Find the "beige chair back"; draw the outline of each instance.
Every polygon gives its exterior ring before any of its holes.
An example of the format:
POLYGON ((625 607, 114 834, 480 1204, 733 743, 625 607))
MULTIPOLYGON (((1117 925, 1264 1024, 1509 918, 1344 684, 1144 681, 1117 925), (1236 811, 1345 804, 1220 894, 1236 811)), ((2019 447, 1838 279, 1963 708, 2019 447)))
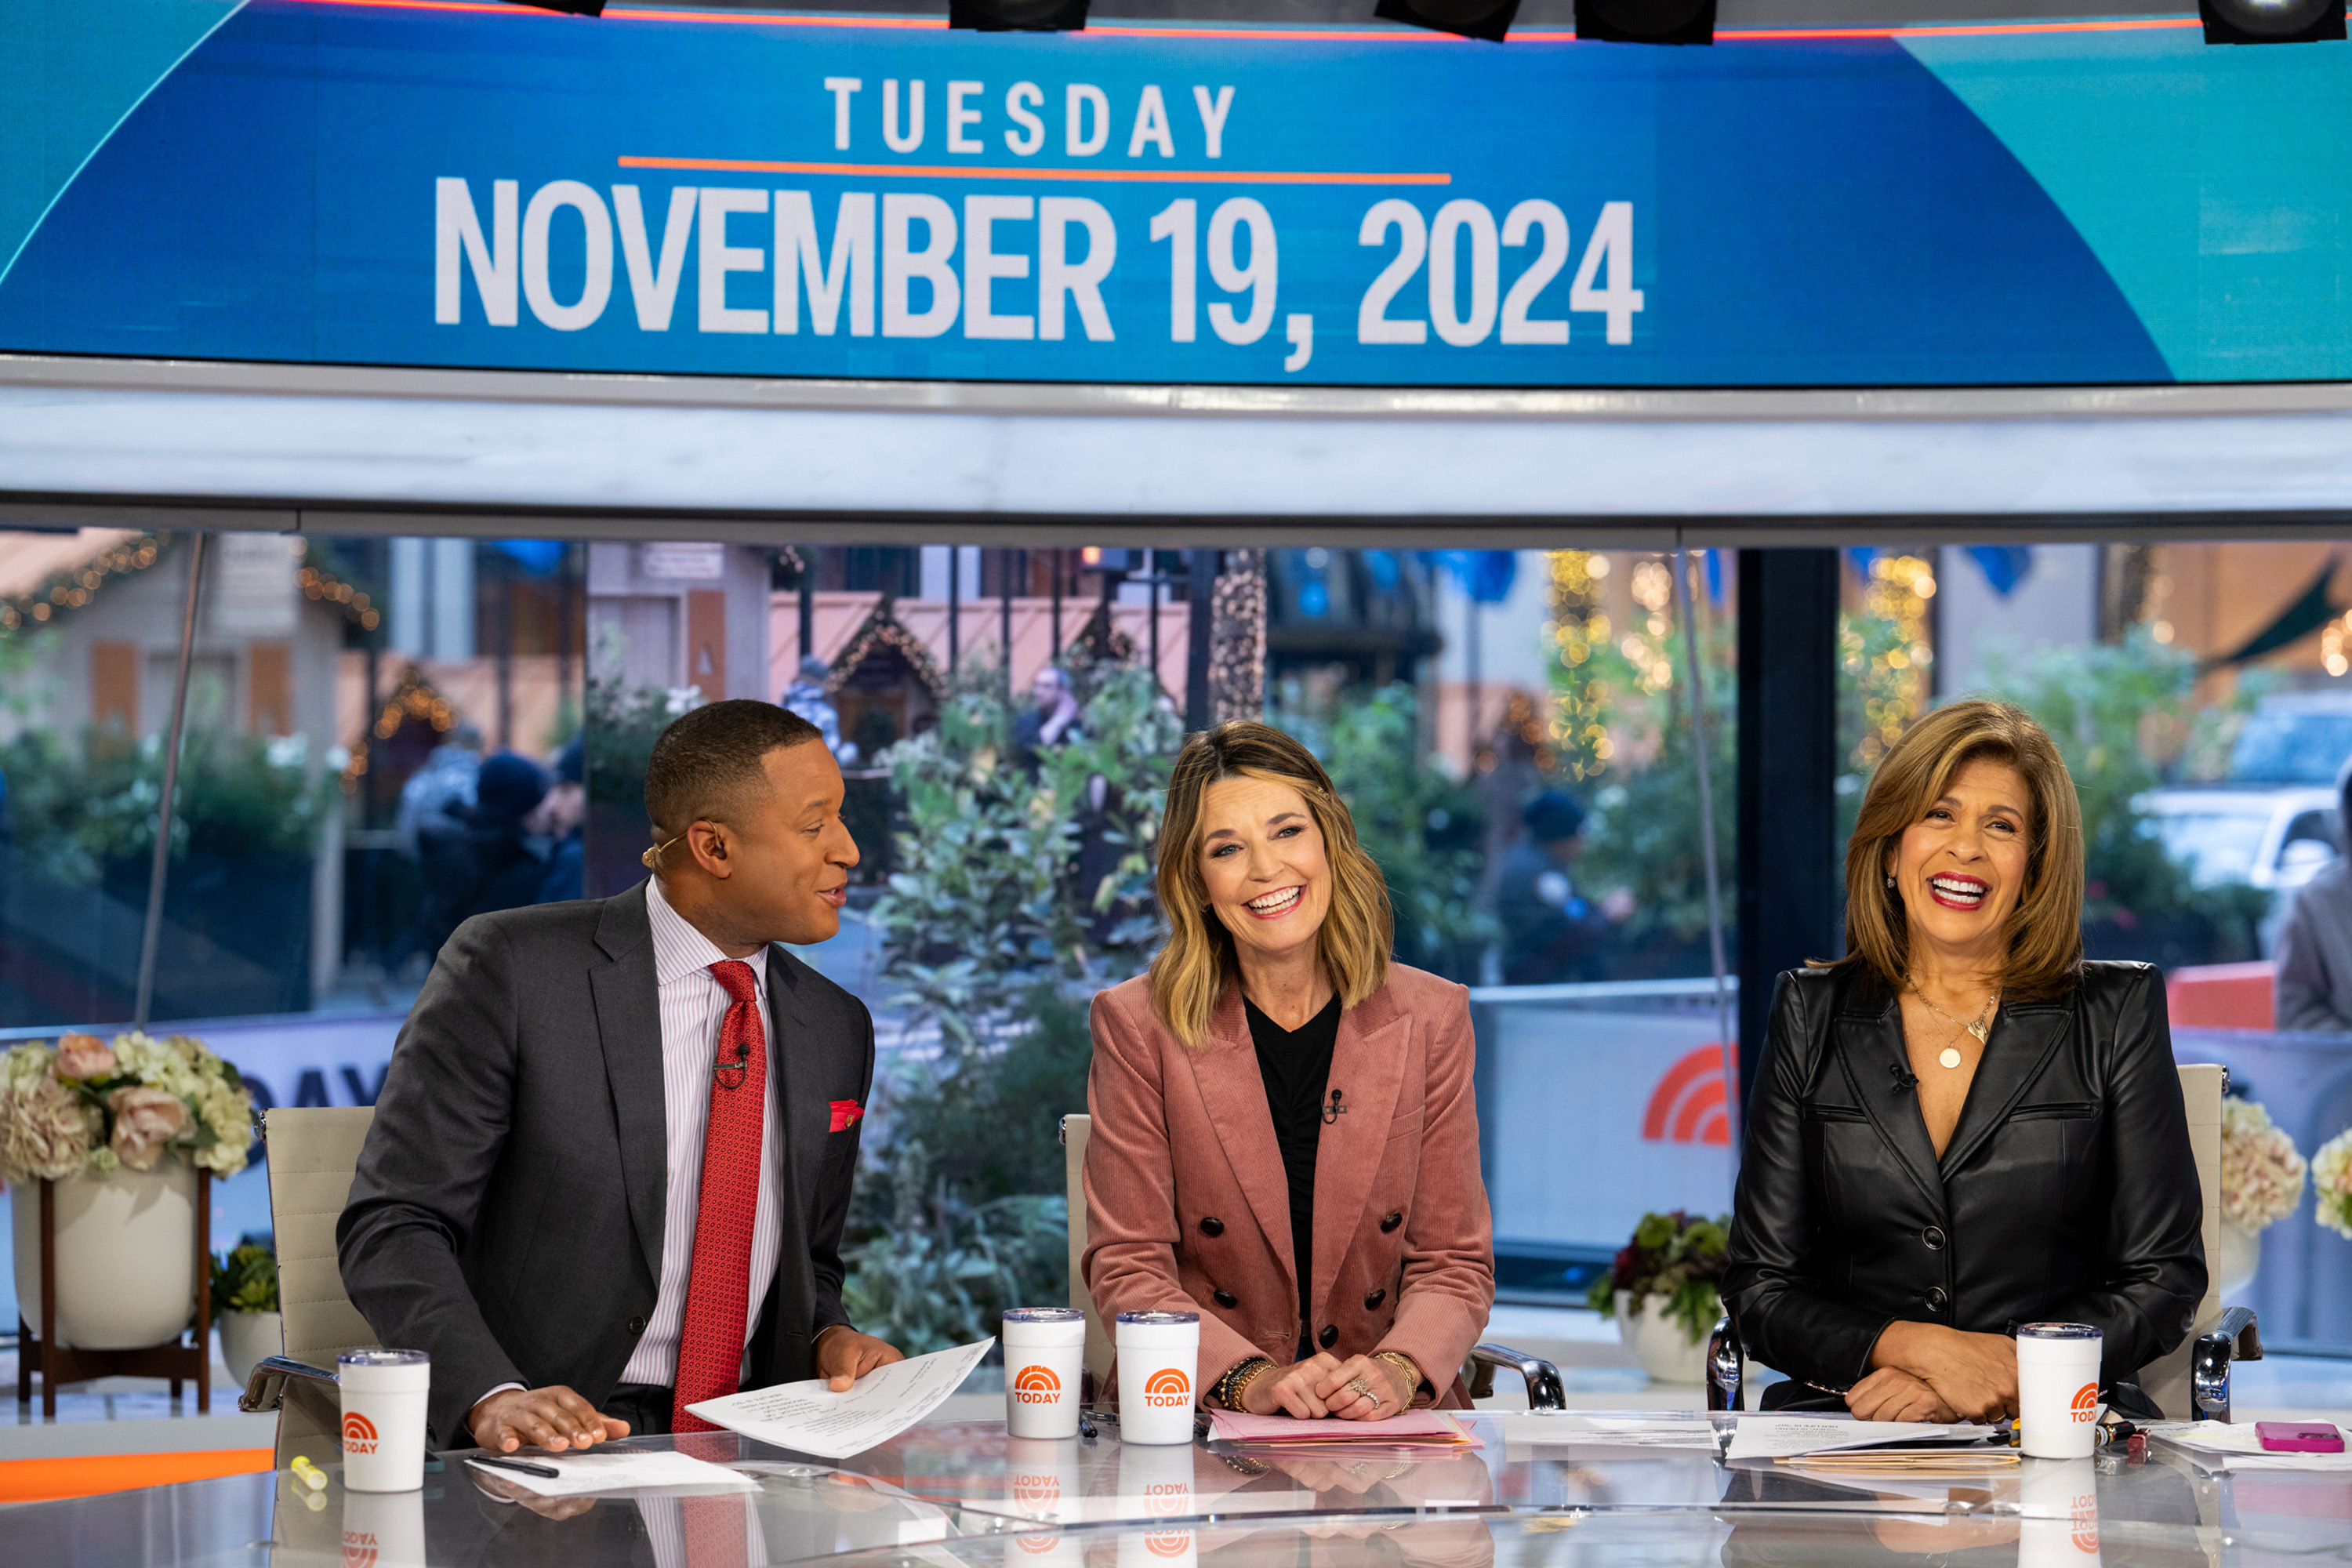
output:
POLYGON ((1087 1288, 1081 1265, 1087 1244, 1087 1205, 1083 1183, 1085 1154, 1090 1132, 1090 1115, 1072 1114, 1062 1118, 1062 1134, 1065 1149, 1069 1291, 1069 1305, 1086 1313, 1085 1365, 1099 1384, 1108 1376, 1114 1350, 1087 1288))
MULTIPOLYGON (((337 1258, 336 1229, 374 1110, 362 1108, 272 1109, 264 1115, 268 1175, 278 1269, 285 1356, 331 1371, 340 1352, 379 1347, 379 1342, 345 1292, 337 1258)), ((320 1464, 340 1463, 340 1406, 331 1389, 289 1378, 280 1413, 276 1464, 282 1469, 298 1453, 320 1464)))
POLYGON ((2192 1149, 2202 1195, 2202 1239, 2209 1268, 2207 1292, 2198 1307, 2189 1334, 2176 1351, 2142 1369, 2141 1386, 2170 1420, 2194 1420, 2190 1384, 2190 1356, 2194 1339, 2217 1326, 2222 1306, 2217 1278, 2211 1270, 2221 1247, 2221 1107, 2228 1081, 2227 1068, 2216 1064, 2186 1064, 2178 1068, 2192 1149))

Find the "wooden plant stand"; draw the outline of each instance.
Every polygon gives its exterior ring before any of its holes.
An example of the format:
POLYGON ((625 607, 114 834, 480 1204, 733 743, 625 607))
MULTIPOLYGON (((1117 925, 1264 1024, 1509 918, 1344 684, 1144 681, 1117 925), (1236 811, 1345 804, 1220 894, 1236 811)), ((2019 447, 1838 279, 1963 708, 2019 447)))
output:
MULTIPOLYGON (((197 1169, 194 1231, 196 1289, 194 1344, 186 1342, 184 1333, 158 1345, 134 1349, 90 1350, 53 1344, 33 1333, 19 1314, 17 1403, 29 1404, 34 1373, 40 1374, 43 1419, 55 1420, 59 1384, 116 1375, 168 1378, 173 1400, 181 1398, 184 1381, 194 1381, 198 1414, 208 1414, 211 1318, 210 1173, 197 1169)), ((57 1323, 55 1184, 45 1179, 39 1183, 39 1258, 41 1273, 41 1316, 46 1330, 57 1323)))

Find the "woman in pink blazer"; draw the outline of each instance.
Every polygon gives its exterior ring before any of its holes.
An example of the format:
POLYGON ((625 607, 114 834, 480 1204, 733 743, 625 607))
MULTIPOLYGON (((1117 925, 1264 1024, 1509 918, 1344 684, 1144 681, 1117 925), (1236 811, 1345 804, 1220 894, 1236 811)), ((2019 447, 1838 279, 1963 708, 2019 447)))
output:
POLYGON ((1264 724, 1239 721, 1192 737, 1174 763, 1160 847, 1158 893, 1172 931, 1148 973, 1097 994, 1093 1006, 1084 1278, 1103 1320, 1126 1310, 1196 1310, 1201 1314, 1200 1397, 1252 1413, 1375 1420, 1414 1404, 1468 1405, 1458 1370, 1484 1328, 1494 1296, 1491 1217, 1480 1176, 1468 996, 1465 988, 1390 961, 1393 924, 1383 881, 1322 766, 1292 737, 1264 724))

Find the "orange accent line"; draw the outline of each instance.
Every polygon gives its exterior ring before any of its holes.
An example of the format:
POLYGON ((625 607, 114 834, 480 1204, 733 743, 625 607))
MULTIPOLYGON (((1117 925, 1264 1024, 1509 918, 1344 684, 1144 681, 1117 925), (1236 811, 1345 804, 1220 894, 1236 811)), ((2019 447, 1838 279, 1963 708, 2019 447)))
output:
POLYGON ((1294 185, 1445 185, 1451 183, 1450 174, 1378 174, 1259 171, 1125 170, 868 163, 640 156, 625 155, 616 160, 621 167, 709 172, 1110 183, 1290 184, 1294 185))
MULTIPOLYGON (((1849 40, 2126 32, 2201 27, 2200 18, 2176 17, 1916 26, 1717 30, 1716 43, 1849 40)), ((1476 41, 1405 26, 1381 30, 1154 26, 1135 25, 1095 25, 1063 37, 1081 40, 1090 37, 1161 38, 1194 40, 1464 44, 1476 41)), ((928 17, 828 16, 611 7, 601 19, 702 25, 848 29, 946 30, 945 19, 928 17)), ((514 16, 555 16, 562 14, 486 0, 302 0, 307 4, 363 8, 428 10, 514 16)), ((1574 32, 1522 30, 1508 35, 1517 43, 1575 43, 1574 32)))
POLYGON ((0 1460, 0 1504, 77 1498, 236 1475, 263 1473, 273 1468, 273 1451, 268 1448, 0 1460))

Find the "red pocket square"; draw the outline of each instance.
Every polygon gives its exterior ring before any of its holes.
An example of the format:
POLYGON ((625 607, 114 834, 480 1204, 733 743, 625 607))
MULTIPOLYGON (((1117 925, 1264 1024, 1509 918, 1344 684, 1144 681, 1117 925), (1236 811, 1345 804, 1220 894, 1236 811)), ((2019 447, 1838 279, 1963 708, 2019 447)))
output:
POLYGON ((863 1105, 854 1100, 834 1100, 830 1102, 831 1111, 830 1131, 836 1132, 847 1130, 864 1115, 863 1105))

